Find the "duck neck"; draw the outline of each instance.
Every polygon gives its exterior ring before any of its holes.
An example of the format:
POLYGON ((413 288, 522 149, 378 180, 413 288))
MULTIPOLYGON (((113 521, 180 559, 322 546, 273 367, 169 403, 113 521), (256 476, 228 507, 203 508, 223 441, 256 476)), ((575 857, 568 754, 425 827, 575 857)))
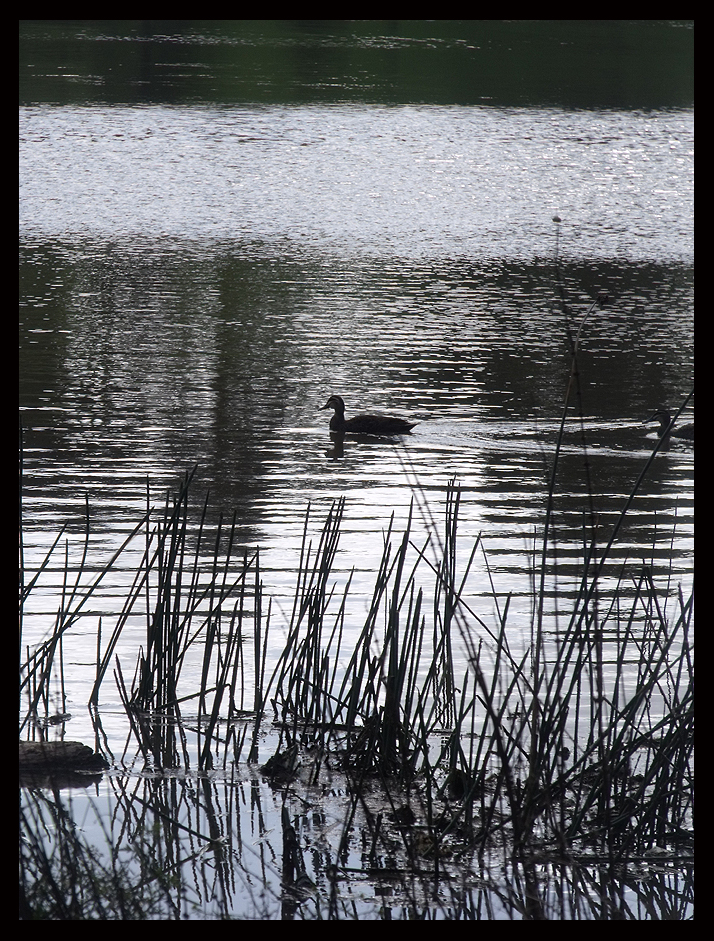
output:
POLYGON ((336 409, 335 412, 330 421, 330 429, 336 431, 343 430, 345 425, 344 408, 340 409, 336 409))

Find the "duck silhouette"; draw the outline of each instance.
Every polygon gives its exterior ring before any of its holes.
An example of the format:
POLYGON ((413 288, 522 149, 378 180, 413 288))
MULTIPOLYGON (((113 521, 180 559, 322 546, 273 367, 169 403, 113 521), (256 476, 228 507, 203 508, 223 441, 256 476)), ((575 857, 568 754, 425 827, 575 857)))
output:
POLYGON ((644 423, 648 423, 654 421, 659 421, 658 433, 660 437, 668 437, 694 441, 694 423, 686 424, 674 429, 670 429, 671 423, 671 417, 669 412, 665 409, 657 409, 646 419, 644 423))
POLYGON ((367 414, 358 415, 345 420, 345 405, 343 399, 338 395, 331 395, 326 404, 320 410, 331 408, 335 411, 329 425, 331 432, 376 435, 394 435, 408 433, 416 424, 397 417, 367 414))

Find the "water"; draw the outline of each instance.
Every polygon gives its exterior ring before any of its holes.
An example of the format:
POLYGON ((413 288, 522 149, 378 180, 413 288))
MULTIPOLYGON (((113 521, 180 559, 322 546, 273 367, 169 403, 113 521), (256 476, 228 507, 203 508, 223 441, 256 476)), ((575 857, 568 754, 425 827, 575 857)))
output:
POLYGON ((21 108, 21 227, 60 238, 67 232, 80 232, 86 237, 230 240, 274 246, 279 254, 312 253, 364 258, 518 260, 527 262, 553 251, 553 215, 558 211, 566 221, 563 251, 570 257, 635 261, 690 260, 692 256, 692 122, 690 113, 583 113, 558 110, 433 107, 167 108, 161 106, 136 108, 21 108))
MULTIPOLYGON (((497 569, 497 593, 521 595, 533 533, 541 526, 545 492, 569 368, 567 336, 601 288, 613 299, 587 323, 582 338, 583 404, 596 509, 605 519, 619 512, 652 444, 642 420, 659 401, 676 404, 690 389, 692 347, 691 114, 603 114, 461 108, 103 108, 21 109, 22 384, 27 469, 25 499, 27 526, 47 537, 84 510, 85 495, 108 545, 143 513, 145 479, 174 487, 183 472, 198 463, 197 486, 211 492, 215 510, 236 510, 245 545, 260 545, 273 594, 290 595, 306 505, 325 507, 343 492, 349 495, 341 566, 373 572, 392 511, 403 521, 415 487, 427 494, 437 517, 446 483, 453 476, 464 486, 461 532, 467 542, 481 535, 497 569), (344 396, 350 412, 379 409, 410 415, 420 423, 403 441, 347 442, 338 458, 330 444, 322 405, 333 390, 344 396), (556 236, 572 318, 568 325, 557 301, 556 236), (550 216, 558 211, 564 220, 558 231, 550 216)), ((691 449, 673 449, 660 463, 626 556, 657 555, 656 540, 673 536, 667 523, 653 538, 653 514, 668 517, 678 499, 674 560, 686 573, 690 559, 691 449)), ((578 424, 570 421, 566 435, 561 519, 568 551, 579 558, 586 489, 578 424)), ((487 580, 475 592, 490 597, 487 580)))
MULTIPOLYGON (((72 558, 79 558, 86 495, 91 510, 91 564, 102 566, 145 510, 147 476, 158 498, 196 464, 195 509, 210 492, 209 520, 236 510, 240 546, 260 548, 266 593, 275 600, 275 658, 279 651, 281 611, 289 611, 306 508, 311 504, 315 533, 335 497, 348 496, 336 578, 344 580, 354 567, 355 625, 369 596, 391 515, 402 526, 415 492, 441 521, 446 484, 454 476, 463 488, 459 530, 464 558, 481 535, 491 566, 476 568, 466 598, 485 620, 510 595, 512 631, 526 642, 531 619, 530 572, 534 534, 542 533, 545 499, 570 366, 568 338, 602 289, 611 299, 583 325, 579 366, 583 427, 572 408, 566 427, 557 488, 555 532, 563 560, 557 601, 566 609, 577 581, 591 493, 604 542, 656 440, 641 420, 660 403, 675 409, 691 391, 693 366, 693 112, 687 106, 570 108, 545 100, 449 101, 413 98, 351 101, 344 82, 333 95, 238 99, 200 92, 185 99, 106 94, 97 99, 81 57, 106 41, 89 30, 78 38, 79 93, 54 96, 63 66, 44 66, 43 94, 24 96, 20 114, 20 401, 24 438, 25 561, 35 568, 63 524, 68 523, 72 558), (417 419, 413 434, 397 441, 345 441, 341 452, 330 439, 322 406, 332 392, 344 396, 349 414, 376 409, 417 419), (562 277, 569 316, 559 302, 558 277, 562 277)), ((674 446, 655 461, 620 539, 603 587, 636 577, 646 559, 665 594, 692 583, 693 447, 674 446)), ((66 643, 71 738, 94 737, 83 711, 94 674, 97 617, 114 618, 137 556, 133 554, 91 603, 66 643)), ((51 630, 61 590, 57 565, 41 578, 27 611, 24 640, 29 644, 51 630)), ((126 732, 119 698, 108 681, 103 689, 104 727, 115 742, 126 732)), ((188 59, 213 55, 215 37, 200 31, 188 59)), ((159 84, 176 92, 184 86, 178 73, 159 84)), ((219 84, 220 69, 212 59, 204 73, 219 84)), ((139 634, 122 654, 133 664, 139 634)), ((416 530, 422 536, 429 524, 417 513, 416 530)), ((130 36, 125 51, 146 48, 130 36)))

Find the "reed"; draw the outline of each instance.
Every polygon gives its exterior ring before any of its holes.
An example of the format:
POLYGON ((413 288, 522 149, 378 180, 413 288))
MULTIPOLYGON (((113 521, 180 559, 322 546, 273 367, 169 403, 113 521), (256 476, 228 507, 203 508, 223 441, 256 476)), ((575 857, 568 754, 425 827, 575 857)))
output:
MULTIPOLYGON (((465 602, 467 577, 477 563, 478 539, 461 570, 457 551, 459 488, 453 480, 448 486, 443 535, 416 544, 413 505, 401 534, 390 523, 367 614, 350 650, 345 633, 351 575, 340 590, 332 571, 346 504, 340 499, 326 515, 315 552, 310 537, 311 512, 306 515, 298 578, 285 647, 266 683, 268 612, 264 617, 259 555, 232 561, 235 521, 206 540, 205 507, 189 554, 188 477, 175 499, 167 501, 157 520, 150 506, 144 519, 146 548, 127 601, 103 649, 92 699, 95 703, 113 653, 115 678, 141 752, 154 767, 212 767, 222 746, 224 766, 240 757, 246 736, 251 740, 249 761, 256 761, 267 704, 272 705, 273 727, 286 737, 293 761, 304 744, 310 746, 309 782, 318 783, 323 763, 341 769, 351 794, 343 829, 345 841, 359 815, 367 820, 372 861, 391 850, 393 831, 384 815, 368 813, 365 796, 378 781, 394 817, 402 805, 412 808, 417 824, 400 824, 400 839, 415 871, 441 872, 440 846, 457 841, 482 853, 501 845, 528 893, 536 890, 525 861, 545 847, 566 859, 586 851, 614 862, 641 855, 651 847, 688 839, 693 801, 693 673, 691 632, 692 600, 680 594, 673 618, 645 566, 633 594, 618 590, 604 611, 590 579, 583 578, 571 617, 555 641, 534 623, 533 645, 517 658, 510 649, 507 603, 490 627, 465 602), (146 650, 139 653, 132 683, 127 684, 116 653, 121 632, 141 600, 146 613, 146 650), (180 678, 191 651, 198 652, 200 689, 180 678), (466 650, 467 672, 456 684, 453 651, 455 640, 466 650), (240 714, 252 716, 253 729, 237 737, 230 719, 240 714), (197 726, 197 753, 192 759, 182 731, 185 724, 197 726), (246 709, 245 674, 254 677, 250 708, 246 709), (193 704, 200 722, 181 716, 186 704, 193 704), (243 643, 247 623, 252 626, 253 645, 243 643), (611 662, 607 679, 602 668, 607 646, 611 662), (156 722, 157 714, 171 717, 173 722, 156 722)), ((28 656, 22 680, 35 706, 47 695, 49 670, 41 665, 41 653, 28 656)), ((68 589, 57 623, 60 637, 76 619, 85 599, 68 589)), ((57 651, 57 639, 40 650, 57 651)))
MULTIPOLYGON (((616 600, 602 618, 591 584, 584 580, 569 623, 558 641, 554 659, 546 663, 542 631, 534 640, 542 648, 515 662, 508 645, 506 607, 486 649, 462 599, 464 578, 457 579, 455 555, 458 488, 450 483, 445 533, 448 550, 439 564, 427 567, 435 576, 433 625, 426 630, 423 587, 416 582, 417 568, 427 555, 421 547, 408 571, 412 513, 395 550, 388 531, 368 615, 341 676, 336 667, 344 648, 343 629, 349 578, 328 628, 324 622, 336 593, 330 579, 345 503, 340 500, 327 515, 316 554, 307 540, 308 517, 293 611, 285 648, 265 689, 266 636, 261 637, 261 587, 257 557, 243 562, 238 578, 229 579, 214 550, 209 585, 199 587, 197 548, 188 580, 185 576, 186 508, 187 481, 173 504, 168 504, 151 538, 129 598, 104 651, 92 697, 94 704, 108 661, 137 598, 147 592, 147 652, 140 654, 135 682, 128 692, 118 667, 116 676, 130 713, 169 712, 179 717, 179 704, 196 700, 204 737, 198 767, 210 767, 213 741, 228 693, 228 716, 244 703, 234 697, 244 653, 241 641, 251 567, 255 578, 250 594, 254 604, 253 711, 257 730, 272 686, 274 718, 296 738, 302 733, 341 753, 343 767, 361 778, 366 774, 407 781, 424 774, 433 792, 438 774, 461 775, 474 785, 465 792, 481 802, 468 813, 489 821, 503 816, 503 798, 520 845, 546 832, 568 846, 595 816, 604 834, 621 833, 627 806, 637 806, 626 846, 642 847, 670 821, 683 828, 690 809, 693 709, 690 623, 692 602, 680 597, 677 619, 670 625, 651 575, 645 569, 629 611, 616 600), (190 647, 202 645, 201 688, 179 697, 177 680, 190 647), (457 699, 451 650, 454 623, 466 647, 473 681, 468 699, 468 675, 457 699), (606 686, 602 675, 603 624, 616 621, 614 675, 606 686), (446 731, 449 743, 435 763, 430 761, 430 738, 446 731), (492 801, 483 798, 488 768, 497 768, 492 801), (560 799, 567 791, 578 799, 566 819, 560 799), (460 745, 468 716, 471 724, 469 759, 460 745), (631 656, 640 662, 634 683, 626 677, 631 656), (660 698, 667 711, 655 720, 653 699, 660 698), (645 751, 644 771, 629 769, 645 751), (158 574, 154 590, 147 591, 154 569, 158 574), (380 610, 385 630, 378 635, 380 610), (227 628, 218 629, 228 610, 227 628)), ((31 689, 29 714, 48 693, 50 667, 63 633, 71 626, 88 595, 78 598, 75 589, 61 607, 54 635, 27 658, 20 688, 31 689)))
MULTIPOLYGON (((318 745, 320 755, 332 755, 357 784, 373 776, 405 786, 418 779, 428 795, 460 790, 464 804, 446 828, 447 834, 466 819, 473 838, 485 845, 492 826, 509 826, 519 852, 535 841, 554 840, 565 849, 586 832, 600 834, 611 853, 627 854, 661 838, 668 821, 684 831, 690 813, 693 712, 691 641, 691 599, 680 598, 676 620, 670 622, 650 572, 644 569, 628 610, 619 592, 603 615, 594 589, 607 552, 602 551, 593 570, 593 547, 584 561, 595 574, 582 582, 568 623, 547 655, 545 632, 536 620, 531 648, 517 660, 509 650, 507 604, 488 631, 464 601, 467 576, 475 564, 477 541, 461 574, 456 553, 460 492, 455 481, 448 484, 442 557, 429 558, 437 539, 417 546, 413 538, 413 504, 401 535, 389 526, 367 615, 351 650, 346 649, 344 628, 351 576, 339 594, 331 577, 345 506, 338 500, 327 514, 314 552, 307 511, 291 620, 283 650, 267 683, 265 677, 270 609, 264 618, 258 554, 233 562, 235 518, 224 535, 221 520, 203 555, 206 510, 204 505, 192 552, 188 553, 187 503, 190 475, 145 535, 146 549, 121 614, 102 652, 90 703, 97 704, 100 687, 127 621, 141 599, 146 610, 146 648, 140 652, 130 689, 118 661, 113 674, 145 755, 159 766, 174 766, 181 753, 161 740, 166 726, 150 720, 155 714, 181 719, 181 709, 194 702, 197 712, 198 768, 210 768, 230 717, 246 713, 244 674, 253 675, 251 761, 256 761, 266 703, 272 703, 274 725, 293 742, 318 745), (181 669, 194 648, 200 657, 200 688, 180 690, 181 669), (454 632, 467 653, 468 671, 457 690, 453 662, 454 632), (427 625, 423 570, 432 575, 432 617, 427 625), (252 659, 247 666, 244 639, 248 617, 252 622, 252 659), (612 662, 607 682, 602 671, 607 626, 612 662), (439 736, 446 742, 434 757, 433 740, 439 736), (208 558, 208 579, 198 577, 208 558), (625 827, 627 808, 637 809, 625 827), (631 660, 640 664, 633 678, 631 660)), ((64 592, 54 635, 27 656, 21 682, 30 703, 22 725, 49 695, 49 676, 62 637, 111 566, 110 562, 81 597, 76 586, 64 592)), ((140 527, 156 515, 150 506, 140 527)))

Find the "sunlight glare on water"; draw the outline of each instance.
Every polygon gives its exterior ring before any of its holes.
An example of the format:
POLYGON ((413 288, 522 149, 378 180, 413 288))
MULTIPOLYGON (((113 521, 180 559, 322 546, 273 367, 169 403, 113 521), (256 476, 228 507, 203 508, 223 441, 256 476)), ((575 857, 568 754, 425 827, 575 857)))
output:
POLYGON ((414 258, 449 256, 530 259, 552 241, 551 215, 560 211, 572 234, 564 248, 578 257, 627 257, 630 261, 692 257, 691 190, 692 120, 688 113, 638 114, 425 107, 379 108, 333 106, 320 108, 221 109, 197 108, 22 108, 20 115, 21 228, 27 232, 82 232, 85 237, 161 236, 169 238, 267 240, 287 251, 304 249, 414 258))

